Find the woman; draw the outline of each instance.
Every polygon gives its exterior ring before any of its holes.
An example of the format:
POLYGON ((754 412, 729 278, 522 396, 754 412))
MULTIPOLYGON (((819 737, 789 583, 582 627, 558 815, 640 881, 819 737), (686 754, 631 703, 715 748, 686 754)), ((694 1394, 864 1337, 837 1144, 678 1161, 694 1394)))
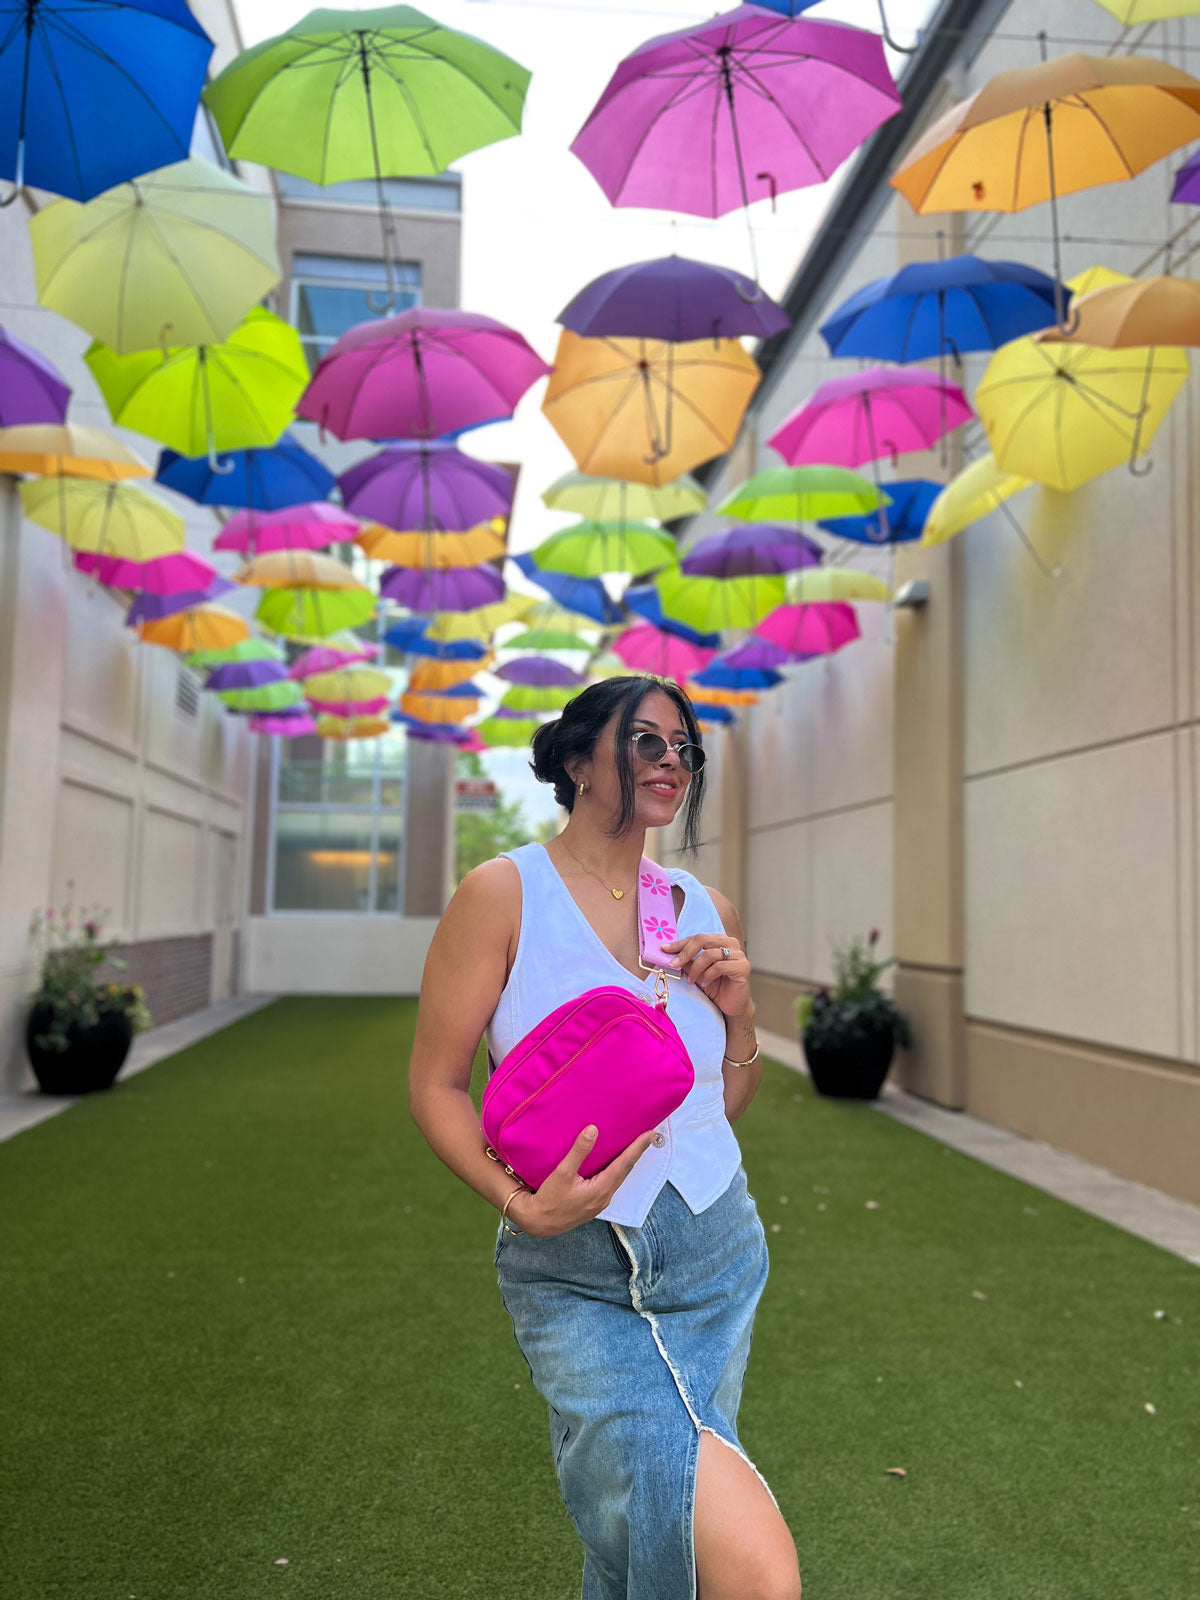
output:
POLYGON ((662 948, 675 954, 683 981, 670 983, 668 1011, 692 1059, 696 1082, 681 1107, 588 1179, 578 1174, 591 1142, 585 1128, 536 1192, 519 1185, 489 1155, 469 1089, 474 1053, 485 1030, 494 1062, 563 1001, 603 983, 646 994, 652 981, 638 966, 636 881, 647 828, 664 828, 684 808, 684 847, 694 851, 703 785, 703 751, 692 705, 674 683, 643 676, 610 678, 585 689, 533 738, 533 770, 570 814, 556 839, 510 851, 467 874, 441 920, 426 962, 410 1077, 411 1112, 439 1159, 502 1212, 495 1253, 501 1292, 535 1385, 547 1401, 557 1481, 585 1550, 581 1600, 798 1600, 801 1590, 795 1547, 772 1492, 740 1447, 735 1426, 756 1309, 768 1272, 766 1241, 730 1124, 751 1102, 762 1076, 739 916, 729 901, 681 869, 668 869, 679 937, 662 948))

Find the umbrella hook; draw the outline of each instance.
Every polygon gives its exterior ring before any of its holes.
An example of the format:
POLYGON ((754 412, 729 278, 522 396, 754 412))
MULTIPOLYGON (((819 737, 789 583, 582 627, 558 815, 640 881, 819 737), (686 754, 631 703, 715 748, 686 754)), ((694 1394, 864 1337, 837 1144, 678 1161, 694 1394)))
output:
POLYGON ((20 131, 17 147, 17 154, 12 192, 0 200, 0 208, 11 206, 22 194, 24 186, 26 100, 27 96, 30 48, 30 32, 32 12, 30 7, 26 24, 25 73, 22 88, 20 116, 20 131))
POLYGON ((23 192, 23 186, 14 182, 12 192, 0 199, 0 209, 6 208, 12 205, 19 199, 23 192))
POLYGON ((915 55, 920 48, 919 44, 909 47, 899 44, 891 35, 885 9, 884 0, 877 0, 880 19, 882 36, 886 45, 895 52, 907 55, 915 55))

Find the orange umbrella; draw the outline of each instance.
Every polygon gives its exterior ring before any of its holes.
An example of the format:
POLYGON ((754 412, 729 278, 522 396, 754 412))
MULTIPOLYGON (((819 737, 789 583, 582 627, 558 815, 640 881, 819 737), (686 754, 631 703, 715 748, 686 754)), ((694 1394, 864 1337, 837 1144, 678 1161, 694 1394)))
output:
POLYGON ((219 605, 209 604, 188 609, 138 625, 139 636, 143 642, 159 645, 183 653, 204 650, 223 650, 251 636, 249 625, 241 616, 219 605))
POLYGON ((1110 348, 1161 346, 1200 346, 1200 283, 1167 275, 1160 275, 1097 288, 1075 299, 1072 308, 1072 326, 1069 334, 1052 328, 1034 335, 1042 343, 1072 342, 1110 348))
POLYGON ((479 701, 472 698, 451 696, 443 694, 404 692, 399 701, 400 711, 421 721, 441 723, 462 723, 478 711, 479 701))
POLYGON ((316 733, 318 737, 345 740, 356 738, 376 737, 389 731, 391 724, 389 718, 372 716, 342 717, 330 713, 320 714, 316 721, 316 733))
POLYGON ((427 531, 398 532, 377 524, 364 528, 355 539, 367 556, 402 566, 447 568, 473 565, 503 557, 507 550, 504 534, 491 523, 485 523, 463 532, 427 531))
POLYGON ((0 472, 56 476, 68 475, 113 482, 128 478, 152 476, 152 469, 139 455, 113 436, 101 430, 73 423, 60 424, 23 424, 0 429, 0 472))
POLYGON ((461 661, 433 657, 420 659, 413 665, 409 675, 408 691, 415 693, 436 693, 467 681, 478 671, 484 670, 492 659, 490 651, 485 657, 461 661))

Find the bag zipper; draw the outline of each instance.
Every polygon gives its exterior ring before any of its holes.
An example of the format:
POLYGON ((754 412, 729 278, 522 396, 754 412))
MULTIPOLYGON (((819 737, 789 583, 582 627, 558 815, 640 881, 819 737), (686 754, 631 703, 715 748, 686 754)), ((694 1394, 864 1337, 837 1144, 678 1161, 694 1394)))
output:
POLYGON ((668 1042, 668 1035, 654 1024, 649 1017, 641 1017, 635 1012, 609 1019, 547 1079, 522 1102, 508 1114, 497 1130, 497 1144, 509 1125, 521 1114, 565 1072, 581 1054, 614 1027, 628 1020, 635 1020, 645 1027, 661 1042, 668 1042))

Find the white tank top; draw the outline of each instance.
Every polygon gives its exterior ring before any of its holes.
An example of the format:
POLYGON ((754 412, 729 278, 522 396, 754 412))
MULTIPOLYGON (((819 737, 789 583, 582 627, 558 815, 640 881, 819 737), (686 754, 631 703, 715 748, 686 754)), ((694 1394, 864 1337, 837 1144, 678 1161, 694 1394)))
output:
MULTIPOLYGON (((742 1161, 739 1144, 724 1111, 722 1059, 727 1039, 723 1015, 697 986, 671 980, 668 1009, 694 1067, 694 1085, 683 1103, 658 1126, 666 1138, 663 1147, 649 1146, 598 1217, 618 1224, 641 1227, 663 1184, 670 1181, 695 1215, 703 1211, 724 1193, 742 1161)), ((611 954, 580 909, 542 844, 534 842, 504 853, 517 866, 523 887, 519 941, 512 969, 485 1033, 493 1061, 498 1064, 514 1045, 556 1007, 592 987, 615 984, 636 993, 654 989, 653 974, 641 981, 611 954)), ((723 924, 709 895, 693 875, 679 868, 666 868, 668 880, 684 890, 684 906, 677 923, 679 936, 722 931, 723 924)))

